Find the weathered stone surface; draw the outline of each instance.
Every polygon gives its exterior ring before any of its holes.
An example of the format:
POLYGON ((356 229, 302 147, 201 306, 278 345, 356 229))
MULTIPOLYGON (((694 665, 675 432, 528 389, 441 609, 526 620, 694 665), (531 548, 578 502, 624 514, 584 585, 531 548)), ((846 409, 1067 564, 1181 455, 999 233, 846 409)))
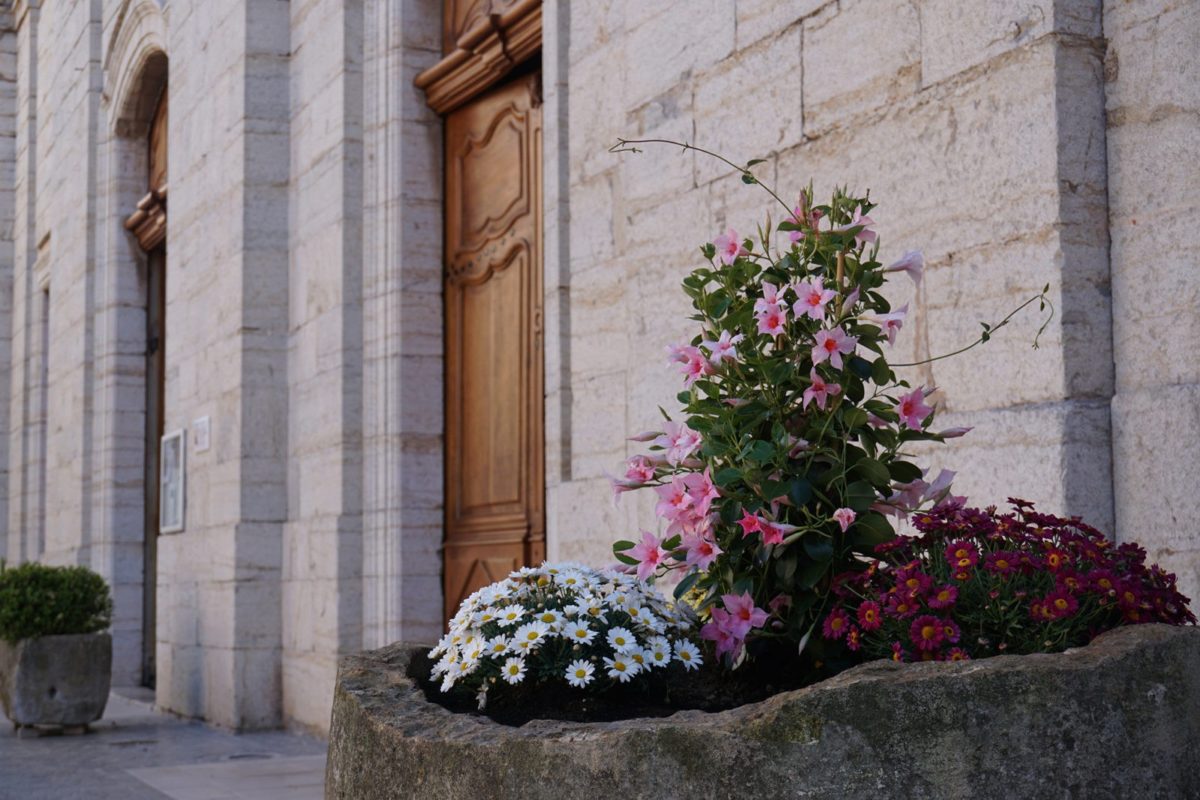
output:
POLYGON ((336 689, 326 787, 326 798, 384 798, 743 797, 872 798, 1195 797, 1200 791, 1200 776, 1194 770, 1200 748, 1200 629, 1159 626, 1128 627, 1106 634, 1087 647, 1056 655, 1014 656, 967 663, 902 665, 884 661, 861 666, 820 684, 722 713, 681 712, 667 718, 589 724, 537 721, 515 729, 480 717, 456 714, 428 701, 407 675, 421 649, 397 645, 343 660, 336 689))
POLYGON ((0 640, 0 701, 8 718, 18 725, 50 725, 73 726, 85 725, 101 718, 108 699, 112 669, 112 637, 109 633, 50 636, 10 643, 0 640))

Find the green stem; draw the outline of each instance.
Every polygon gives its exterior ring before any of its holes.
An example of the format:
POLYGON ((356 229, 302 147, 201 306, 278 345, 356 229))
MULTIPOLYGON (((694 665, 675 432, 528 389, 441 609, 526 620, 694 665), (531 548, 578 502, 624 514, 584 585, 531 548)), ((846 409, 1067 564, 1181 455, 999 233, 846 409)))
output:
POLYGON ((626 152, 637 153, 643 152, 638 148, 630 145, 643 144, 666 144, 680 147, 684 150, 693 150, 707 155, 724 163, 740 173, 744 178, 748 177, 753 183, 760 186, 772 196, 790 215, 792 211, 791 207, 770 187, 762 182, 747 168, 743 167, 716 153, 685 142, 666 139, 628 139, 618 138, 617 144, 609 148, 609 152, 614 153, 626 152))
POLYGON ((916 362, 893 364, 888 365, 893 368, 909 367, 923 365, 962 354, 989 340, 994 333, 1009 323, 1014 316, 1034 301, 1041 300, 1043 304, 1049 304, 1051 308, 1050 316, 1043 322, 1034 339, 1034 348, 1038 348, 1038 340, 1048 326, 1054 315, 1054 307, 1044 291, 1030 298, 1016 308, 998 323, 991 327, 975 341, 960 349, 916 362))

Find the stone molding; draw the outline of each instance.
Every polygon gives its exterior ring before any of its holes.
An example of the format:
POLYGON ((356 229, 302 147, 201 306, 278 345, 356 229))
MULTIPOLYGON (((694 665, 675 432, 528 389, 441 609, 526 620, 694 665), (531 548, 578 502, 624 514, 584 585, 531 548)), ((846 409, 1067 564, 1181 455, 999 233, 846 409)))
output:
POLYGON ((116 22, 103 59, 104 89, 103 97, 108 107, 111 127, 121 136, 141 135, 141 131, 124 129, 129 126, 149 122, 155 98, 146 99, 139 90, 147 76, 146 71, 155 55, 166 54, 166 28, 162 10, 154 0, 127 0, 116 16, 116 22))
POLYGON ((542 40, 542 0, 523 0, 504 13, 488 15, 458 38, 455 49, 439 62, 416 77, 415 85, 424 91, 429 105, 438 114, 447 114, 496 83, 515 67, 539 51, 542 40))

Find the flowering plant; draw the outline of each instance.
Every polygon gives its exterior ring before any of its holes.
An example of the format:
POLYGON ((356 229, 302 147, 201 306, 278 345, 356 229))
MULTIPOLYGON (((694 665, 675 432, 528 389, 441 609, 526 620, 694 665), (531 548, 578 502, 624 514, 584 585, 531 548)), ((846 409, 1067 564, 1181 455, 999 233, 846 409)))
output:
MULTIPOLYGON (((757 242, 730 229, 700 249, 707 263, 682 280, 699 328, 691 340, 668 347, 669 359, 682 375, 682 417, 633 438, 649 444, 649 452, 629 459, 615 492, 647 488, 659 495, 656 511, 667 527, 662 536, 649 532, 614 545, 615 556, 645 578, 679 570, 676 596, 691 592, 710 621, 700 631, 730 663, 739 663, 748 640, 778 640, 803 646, 825 611, 831 578, 895 536, 889 520, 938 503, 948 496, 953 473, 944 471, 931 481, 905 450, 915 441, 940 441, 966 433, 965 429, 933 430, 932 387, 912 386, 895 374, 886 354, 907 320, 908 306, 893 308, 881 290, 890 276, 902 272, 919 284, 924 264, 919 252, 909 252, 888 266, 881 261, 871 199, 842 190, 818 205, 810 186, 794 208, 763 186, 789 213, 782 223, 759 228, 757 242)), ((1046 304, 1046 288, 996 325, 983 324, 980 344, 1034 300, 1046 304)), ((746 183, 759 184, 750 169, 703 150, 738 170, 746 183)), ((613 150, 630 150, 632 142, 622 141, 613 150)))
POLYGON ((833 593, 839 600, 823 622, 823 635, 869 657, 889 657, 899 660, 960 660, 1007 653, 1055 652, 1087 643, 1098 634, 1119 625, 1147 622, 1196 623, 1187 601, 1175 588, 1175 576, 1145 565, 1146 551, 1132 543, 1116 545, 1082 521, 1037 513, 1028 502, 1012 499, 1013 513, 999 514, 994 507, 983 511, 950 504, 914 517, 922 536, 899 538, 876 548, 880 557, 865 570, 840 574, 833 593))
POLYGON ((465 599, 450 623, 449 630, 429 655, 437 660, 431 673, 440 679, 443 693, 460 684, 484 696, 498 681, 507 684, 562 682, 576 688, 604 689, 656 670, 694 670, 702 664, 699 650, 689 637, 692 626, 687 617, 655 590, 630 575, 568 563, 546 564, 538 568, 522 568, 503 580, 480 589, 465 599))

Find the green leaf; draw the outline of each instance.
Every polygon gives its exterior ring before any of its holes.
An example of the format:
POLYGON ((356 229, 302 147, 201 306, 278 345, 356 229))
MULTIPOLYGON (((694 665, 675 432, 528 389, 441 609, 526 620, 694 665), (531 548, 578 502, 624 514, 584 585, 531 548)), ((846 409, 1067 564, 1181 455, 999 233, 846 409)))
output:
POLYGON ((798 559, 797 555, 794 551, 790 551, 775 562, 775 573, 779 580, 785 584, 790 585, 796 572, 798 559))
POLYGON ((713 481, 719 487, 724 488, 728 486, 732 483, 742 478, 742 471, 734 467, 727 467, 718 471, 714 477, 713 481))
POLYGON ((619 553, 614 553, 615 558, 619 561, 627 565, 638 565, 639 563, 637 560, 623 553, 617 552, 619 553))
POLYGON ((632 549, 635 545, 634 541, 624 540, 619 540, 613 544, 612 548, 614 552, 617 552, 632 549))
POLYGON ((710 243, 706 243, 700 247, 703 256, 707 259, 711 259, 715 257, 716 251, 714 244, 710 243))
POLYGON ((757 440, 752 447, 749 454, 749 458, 756 463, 763 464, 773 460, 776 453, 775 447, 769 441, 757 440))
POLYGON ((875 546, 890 541, 895 538, 895 533, 891 525, 884 516, 876 512, 869 512, 858 517, 849 531, 853 545, 862 552, 872 553, 875 546))
POLYGON ((675 586, 673 595, 677 600, 689 591, 696 583, 703 574, 698 571, 693 571, 687 575, 675 586))
POLYGON ((792 501, 797 507, 801 507, 807 504, 812 496, 812 487, 808 480, 801 478, 793 478, 790 482, 788 494, 792 501))
POLYGON ((664 541, 661 545, 662 549, 668 551, 672 551, 679 547, 681 543, 681 535, 676 535, 664 541))
POLYGON ((765 163, 766 159, 756 158, 750 160, 747 164, 747 169, 761 163, 765 163))
POLYGON ((811 535, 802 539, 802 543, 805 551, 810 558, 819 561, 829 561, 833 555, 833 544, 832 540, 823 536, 811 535))
POLYGON ((863 380, 867 380, 872 378, 872 363, 858 356, 852 356, 848 365, 850 369, 863 380))
POLYGON ((748 185, 753 185, 758 183, 757 179, 752 175, 747 172, 743 172, 741 178, 743 182, 748 185))
POLYGON ((830 562, 820 561, 809 561, 799 570, 798 583, 799 588, 804 589, 810 589, 818 583, 827 571, 830 562))
POLYGON ((876 491, 870 482, 860 480, 852 483, 847 486, 845 497, 845 501, 850 508, 858 513, 866 512, 873 503, 879 498, 876 491))
POLYGON ((921 477, 923 473, 919 467, 909 462, 901 461, 892 461, 887 468, 892 479, 899 483, 908 483, 921 477))
POLYGON ((880 355, 871 365, 871 378, 873 382, 879 385, 885 385, 891 382, 892 378, 892 372, 884 356, 880 355))
POLYGON ((863 458, 855 464, 851 470, 851 474, 867 481, 876 486, 886 486, 890 481, 890 474, 889 469, 877 460, 869 458, 863 458))

